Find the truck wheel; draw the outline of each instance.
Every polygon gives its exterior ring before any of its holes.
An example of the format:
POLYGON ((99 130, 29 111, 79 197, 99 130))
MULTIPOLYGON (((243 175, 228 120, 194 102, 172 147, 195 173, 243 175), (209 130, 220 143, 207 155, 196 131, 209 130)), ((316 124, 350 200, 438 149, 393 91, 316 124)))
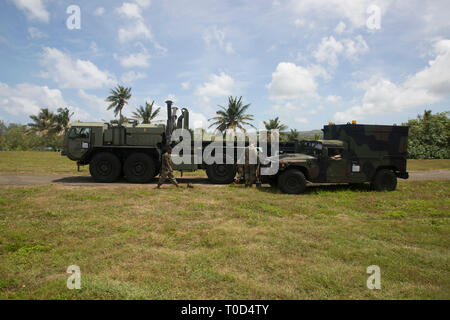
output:
POLYGON ((278 179, 278 185, 280 189, 283 193, 294 194, 300 194, 305 190, 307 182, 304 175, 301 171, 297 170, 288 170, 281 174, 278 179))
POLYGON ((221 184, 228 184, 234 181, 234 178, 236 174, 236 165, 218 164, 207 165, 206 172, 208 178, 212 183, 221 184))
POLYGON ((371 184, 372 188, 377 191, 393 191, 396 189, 397 183, 397 178, 395 174, 390 170, 386 169, 380 169, 376 174, 371 184))
POLYGON ((124 174, 127 181, 134 183, 145 183, 150 181, 154 177, 155 169, 155 165, 153 159, 148 155, 144 153, 132 153, 126 160, 124 164, 124 174))
POLYGON ((102 152, 95 155, 90 162, 89 169, 91 175, 95 181, 100 182, 107 182, 105 183, 113 182, 118 179, 121 174, 121 163, 117 156, 111 153, 107 152, 102 152))

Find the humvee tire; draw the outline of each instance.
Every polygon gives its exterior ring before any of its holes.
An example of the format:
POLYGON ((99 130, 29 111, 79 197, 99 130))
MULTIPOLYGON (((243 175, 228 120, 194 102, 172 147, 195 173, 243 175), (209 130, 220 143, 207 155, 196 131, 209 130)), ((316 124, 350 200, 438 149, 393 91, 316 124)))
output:
POLYGON ((372 188, 377 191, 393 191, 396 189, 397 183, 397 178, 393 171, 392 171, 388 169, 381 169, 376 173, 374 178, 371 184, 372 188))
POLYGON ((300 194, 305 190, 307 182, 304 175, 301 171, 295 169, 291 169, 284 172, 278 177, 278 186, 282 192, 290 194, 300 194))
POLYGON ((213 164, 207 166, 206 171, 208 178, 212 183, 221 184, 229 184, 233 182, 236 174, 236 166, 232 164, 213 164))
POLYGON ((154 160, 148 155, 144 153, 132 153, 126 160, 123 167, 124 175, 127 181, 134 183, 146 183, 150 181, 155 175, 156 170, 154 160))
POLYGON ((119 177, 121 175, 122 169, 121 163, 117 156, 111 153, 107 152, 101 152, 94 155, 94 156, 90 162, 89 169, 91 175, 95 181, 100 182, 105 182, 107 183, 116 181, 119 177))

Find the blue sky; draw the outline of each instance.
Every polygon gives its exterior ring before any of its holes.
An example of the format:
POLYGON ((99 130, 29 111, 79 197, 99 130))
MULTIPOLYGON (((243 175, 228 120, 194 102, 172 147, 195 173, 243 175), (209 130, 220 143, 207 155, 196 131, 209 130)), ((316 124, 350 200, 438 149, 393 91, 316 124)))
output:
POLYGON ((108 120, 113 118, 113 111, 106 111, 106 98, 110 89, 118 84, 132 87, 132 98, 123 112, 128 116, 138 106, 153 100, 161 107, 169 97, 176 105, 190 109, 193 126, 208 126, 207 119, 213 117, 218 104, 226 105, 228 95, 243 96, 244 103, 252 103, 249 112, 255 116, 254 124, 261 129, 263 121, 279 116, 283 123, 300 130, 318 129, 330 121, 345 123, 356 119, 359 123, 398 124, 414 118, 426 108, 438 112, 450 110, 450 1, 338 0, 270 1, 158 0, 96 1, 34 0, 6 0, 0 2, 0 120, 27 123, 29 114, 36 114, 41 106, 55 110, 68 105, 75 113, 73 120, 108 120), (66 11, 71 4, 80 7, 80 29, 68 29, 66 22, 70 15, 66 11))

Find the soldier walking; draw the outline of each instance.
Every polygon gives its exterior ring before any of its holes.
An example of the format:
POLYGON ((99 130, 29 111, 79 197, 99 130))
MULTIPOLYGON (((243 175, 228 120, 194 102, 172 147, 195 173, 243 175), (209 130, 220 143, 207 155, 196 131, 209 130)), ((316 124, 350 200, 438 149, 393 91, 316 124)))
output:
POLYGON ((173 169, 171 165, 171 156, 172 148, 170 145, 167 150, 162 156, 162 163, 160 175, 157 187, 155 187, 159 189, 160 187, 165 181, 167 179, 178 188, 180 186, 179 185, 175 178, 173 174, 173 169))

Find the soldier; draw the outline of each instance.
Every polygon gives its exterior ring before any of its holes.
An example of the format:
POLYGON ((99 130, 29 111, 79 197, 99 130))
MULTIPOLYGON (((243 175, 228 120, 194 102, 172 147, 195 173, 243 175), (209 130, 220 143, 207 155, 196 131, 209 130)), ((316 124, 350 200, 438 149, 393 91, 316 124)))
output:
POLYGON ((246 147, 244 152, 245 154, 244 174, 245 178, 245 187, 252 187, 255 182, 257 174, 257 169, 259 168, 258 164, 259 160, 258 156, 258 152, 254 144, 252 144, 247 147, 246 147), (256 162, 257 163, 253 163, 251 162, 256 162))
POLYGON ((165 181, 167 179, 178 188, 179 186, 173 174, 173 169, 171 165, 171 160, 170 156, 172 151, 172 147, 170 146, 169 146, 166 152, 163 154, 162 159, 162 163, 160 175, 157 187, 155 187, 159 189, 160 187, 165 181))

